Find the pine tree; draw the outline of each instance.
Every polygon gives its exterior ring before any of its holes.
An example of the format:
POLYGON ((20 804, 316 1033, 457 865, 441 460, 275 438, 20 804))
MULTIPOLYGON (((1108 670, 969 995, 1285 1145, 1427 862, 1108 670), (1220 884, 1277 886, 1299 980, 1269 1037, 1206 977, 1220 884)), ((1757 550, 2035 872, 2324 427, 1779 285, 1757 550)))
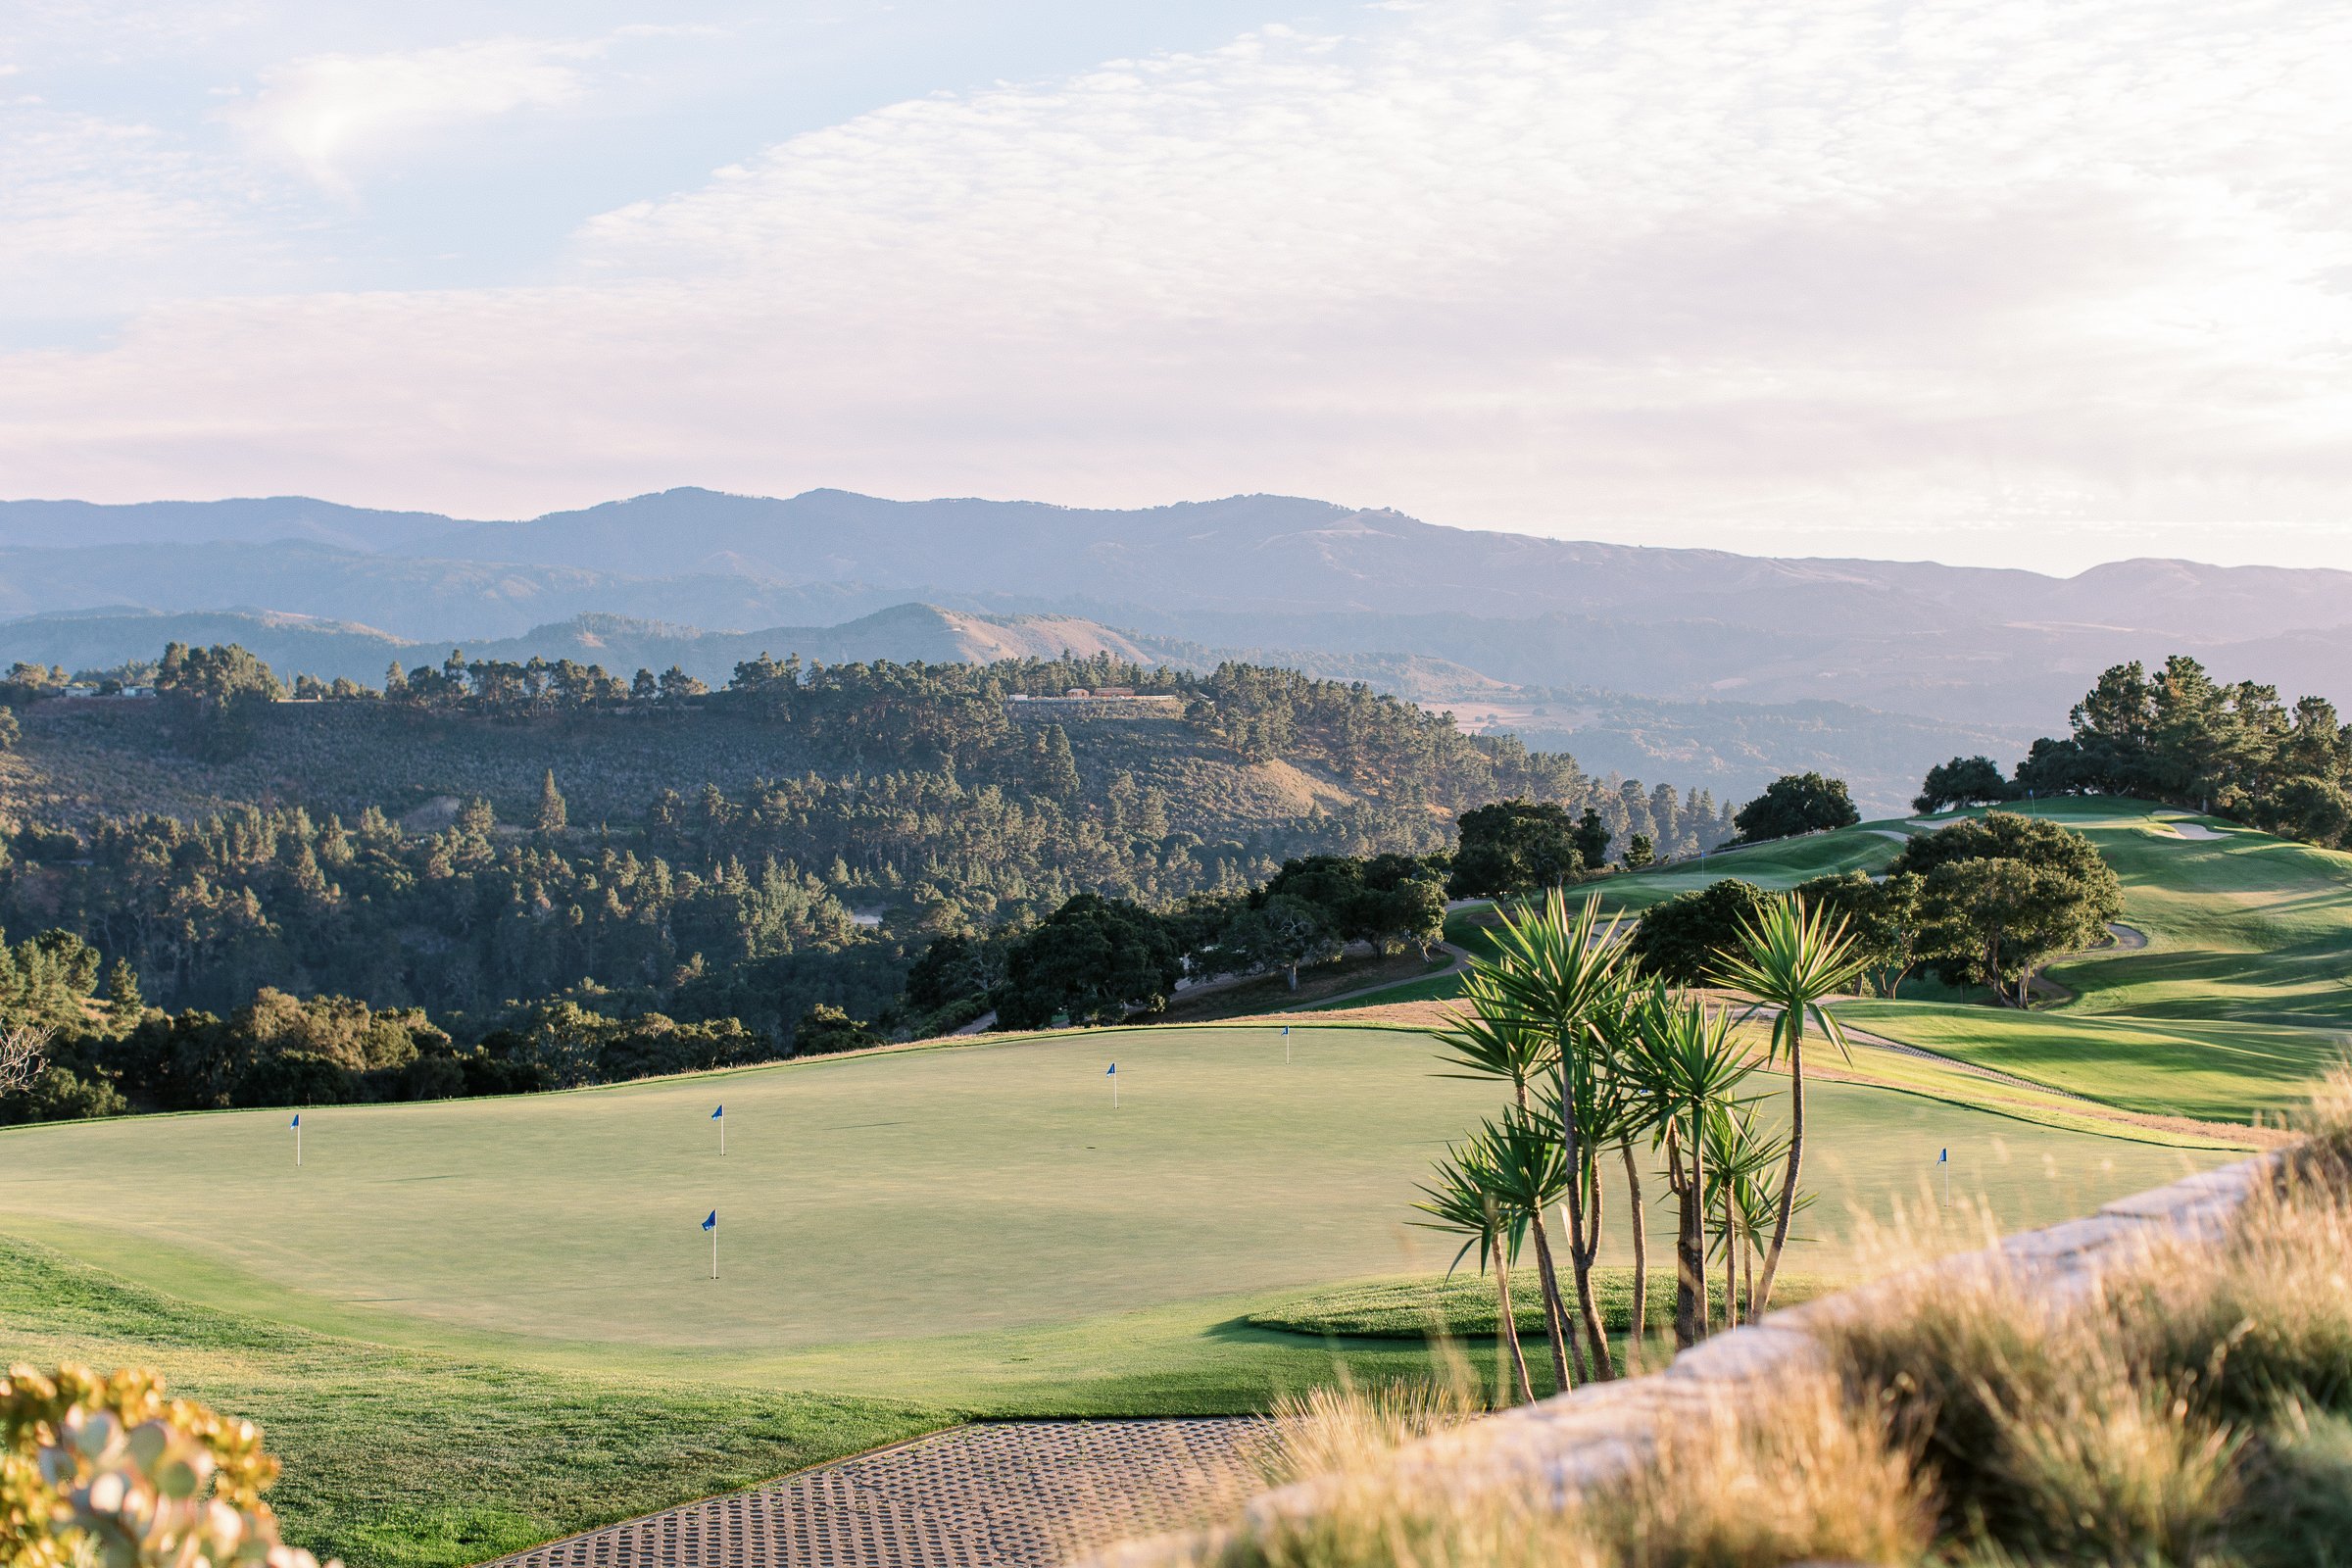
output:
POLYGON ((1059 724, 1049 724, 1038 742, 1037 772, 1038 792, 1065 800, 1075 796, 1081 788, 1081 782, 1065 731, 1059 724))
POLYGON ((110 1006, 119 1016, 135 1017, 144 1008, 136 975, 126 960, 118 957, 109 971, 106 988, 106 999, 110 1006))
POLYGON ((567 824, 567 807, 564 799, 559 790, 551 768, 545 773, 536 818, 536 829, 543 834, 553 834, 563 832, 567 824))

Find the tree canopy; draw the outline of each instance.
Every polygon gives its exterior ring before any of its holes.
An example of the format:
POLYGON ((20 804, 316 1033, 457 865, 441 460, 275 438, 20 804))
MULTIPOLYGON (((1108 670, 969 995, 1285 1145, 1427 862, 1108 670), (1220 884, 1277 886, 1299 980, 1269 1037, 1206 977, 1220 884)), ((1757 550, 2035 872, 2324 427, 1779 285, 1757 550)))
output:
POLYGON ((2037 739, 2016 769, 2012 793, 2045 797, 2075 794, 2125 795, 2240 817, 2268 830, 2328 847, 2352 847, 2352 730, 2330 701, 2307 695, 2287 709, 2275 685, 2216 681, 2194 658, 2175 655, 2153 671, 2137 662, 2108 667, 2070 714, 2070 735, 2037 739))
POLYGON ((1981 756, 1957 758, 1931 767, 1912 806, 1921 814, 1933 814, 1957 807, 1998 803, 2011 799, 2016 790, 1990 758, 1981 756))
POLYGON ((1676 896, 1649 908, 1642 915, 1629 942, 1629 954, 1643 974, 1677 986, 1706 983, 1722 954, 1736 949, 1740 928, 1761 918, 1773 897, 1746 881, 1727 878, 1676 896))
POLYGON ((1844 781, 1810 771, 1777 778, 1763 793, 1743 806, 1733 817, 1740 842, 1750 843, 1849 826, 1861 820, 1844 781))
POLYGON ((2095 945, 2122 910, 2121 884, 2088 839, 2045 818, 1996 811, 1910 840, 1891 867, 1892 875, 1919 877, 1918 951, 1950 984, 1983 984, 2020 1007, 2028 1004, 2034 976, 2051 959, 2095 945))
POLYGON ((1554 803, 1514 799, 1486 806, 1462 813, 1447 890, 1455 898, 1513 896, 1563 883, 1583 870, 1587 862, 1579 847, 1579 825, 1566 808, 1554 803))
POLYGON ((1001 1023, 1009 1028, 1045 1028, 1064 1013, 1073 1024, 1120 1023, 1132 1012, 1153 1013, 1162 1010, 1183 972, 1182 957, 1162 921, 1136 904, 1089 893, 1073 897, 1010 949, 998 1004, 1001 1023))

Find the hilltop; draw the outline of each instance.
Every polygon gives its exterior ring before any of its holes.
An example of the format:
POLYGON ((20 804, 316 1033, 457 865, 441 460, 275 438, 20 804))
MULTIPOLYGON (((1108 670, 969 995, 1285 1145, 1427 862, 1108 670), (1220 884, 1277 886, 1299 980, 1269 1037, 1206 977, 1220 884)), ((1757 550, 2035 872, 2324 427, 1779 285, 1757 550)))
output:
POLYGON ((520 521, 493 522, 339 507, 296 498, 108 508, 50 502, 0 502, 0 609, 75 609, 125 603, 172 611, 250 606, 364 622, 411 639, 504 636, 589 611, 727 630, 837 620, 912 600, 984 612, 1059 612, 1221 646, 1414 655, 1453 660, 1514 683, 1591 686, 1651 697, 1846 701, 1949 719, 2050 724, 2095 670, 2124 659, 2182 649, 2242 675, 2298 687, 2352 685, 2352 573, 2126 560, 2071 576, 1918 563, 1788 559, 1564 540, 1433 525, 1393 511, 1255 495, 1126 511, 962 499, 904 503, 823 489, 781 500, 683 488, 520 521))
MULTIPOLYGON (((2025 730, 1936 721, 1840 703, 1762 704, 1646 698, 1592 688, 1522 685, 1449 660, 1407 654, 1216 646, 1118 629, 1075 614, 983 612, 906 603, 833 625, 778 625, 737 633, 600 612, 543 624, 512 637, 424 642, 349 621, 265 612, 170 612, 123 607, 48 613, 0 623, 0 666, 19 661, 96 671, 155 658, 166 642, 241 644, 281 672, 380 685, 388 665, 436 664, 457 645, 472 658, 515 662, 569 659, 621 673, 675 666, 714 687, 729 681, 737 663, 766 655, 823 663, 878 661, 974 663, 1101 654, 1135 663, 1205 671, 1227 662, 1293 667, 1319 678, 1356 682, 1456 717, 1465 731, 1516 735, 1536 749, 1575 752, 1594 774, 1676 782, 1741 799, 1778 774, 1814 768, 1845 773, 1858 801, 1883 809, 1900 803, 1928 767, 1953 754, 2021 749, 2025 730)), ((1473 651, 1519 668, 1504 638, 1473 651)))

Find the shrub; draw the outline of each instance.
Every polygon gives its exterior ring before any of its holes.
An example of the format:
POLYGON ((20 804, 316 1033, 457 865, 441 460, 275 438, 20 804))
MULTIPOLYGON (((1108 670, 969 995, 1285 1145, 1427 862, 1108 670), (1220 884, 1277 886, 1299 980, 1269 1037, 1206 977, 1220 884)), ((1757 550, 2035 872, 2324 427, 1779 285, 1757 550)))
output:
POLYGON ((303 1053, 287 1053, 255 1058, 237 1075, 231 1102, 244 1107, 352 1103, 367 1098, 361 1076, 327 1057, 303 1053))
POLYGON ((826 1054, 865 1049, 882 1043, 880 1037, 866 1025, 850 1017, 842 1008, 828 1004, 816 1004, 809 1008, 795 1022, 791 1043, 793 1055, 826 1054))
POLYGON ((83 1077, 65 1065, 49 1063, 23 1089, 0 1100, 0 1122, 50 1122, 122 1115, 129 1108, 123 1096, 107 1079, 83 1077))
POLYGON ((109 1568, 180 1568, 197 1562, 266 1564, 270 1568, 318 1568, 310 1554, 281 1544, 274 1516, 260 1495, 276 1478, 277 1464, 263 1451, 258 1430, 186 1401, 167 1399, 162 1382, 147 1371, 120 1371, 105 1377, 72 1364, 48 1374, 18 1364, 0 1382, 0 1560, 20 1568, 78 1568, 97 1561, 109 1568))
POLYGON ((1644 912, 1633 932, 1628 950, 1643 973, 1677 985, 1699 985, 1708 981, 1723 953, 1736 950, 1741 924, 1759 922, 1773 900, 1762 889, 1739 879, 1726 879, 1672 898, 1644 912))

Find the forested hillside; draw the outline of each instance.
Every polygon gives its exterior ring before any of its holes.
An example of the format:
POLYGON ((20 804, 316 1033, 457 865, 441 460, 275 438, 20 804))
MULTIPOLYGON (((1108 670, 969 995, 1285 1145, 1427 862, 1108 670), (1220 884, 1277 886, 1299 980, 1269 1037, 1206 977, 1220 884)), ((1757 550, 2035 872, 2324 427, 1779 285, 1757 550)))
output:
POLYGON ((934 936, 1022 925, 1088 892, 1162 908, 1261 884, 1292 856, 1444 853, 1461 811, 1518 796, 1595 809, 1619 838, 1642 832, 1670 854, 1729 832, 1712 799, 1586 775, 1572 759, 1479 736, 1369 689, 1235 663, 1196 676, 1092 659, 942 665, 747 663, 716 693, 678 673, 624 680, 593 667, 457 661, 288 702, 261 665, 199 652, 163 661, 163 697, 22 700, 20 741, 0 761, 12 846, 0 878, 0 917, 16 935, 62 929, 130 970, 143 1003, 226 1013, 267 988, 425 1010, 466 1037, 565 1000, 613 1015, 731 1020, 777 1044, 819 1002, 876 1018, 900 994, 906 965, 934 936), (1071 689, 1131 688, 1157 701, 1061 699, 1071 689))

